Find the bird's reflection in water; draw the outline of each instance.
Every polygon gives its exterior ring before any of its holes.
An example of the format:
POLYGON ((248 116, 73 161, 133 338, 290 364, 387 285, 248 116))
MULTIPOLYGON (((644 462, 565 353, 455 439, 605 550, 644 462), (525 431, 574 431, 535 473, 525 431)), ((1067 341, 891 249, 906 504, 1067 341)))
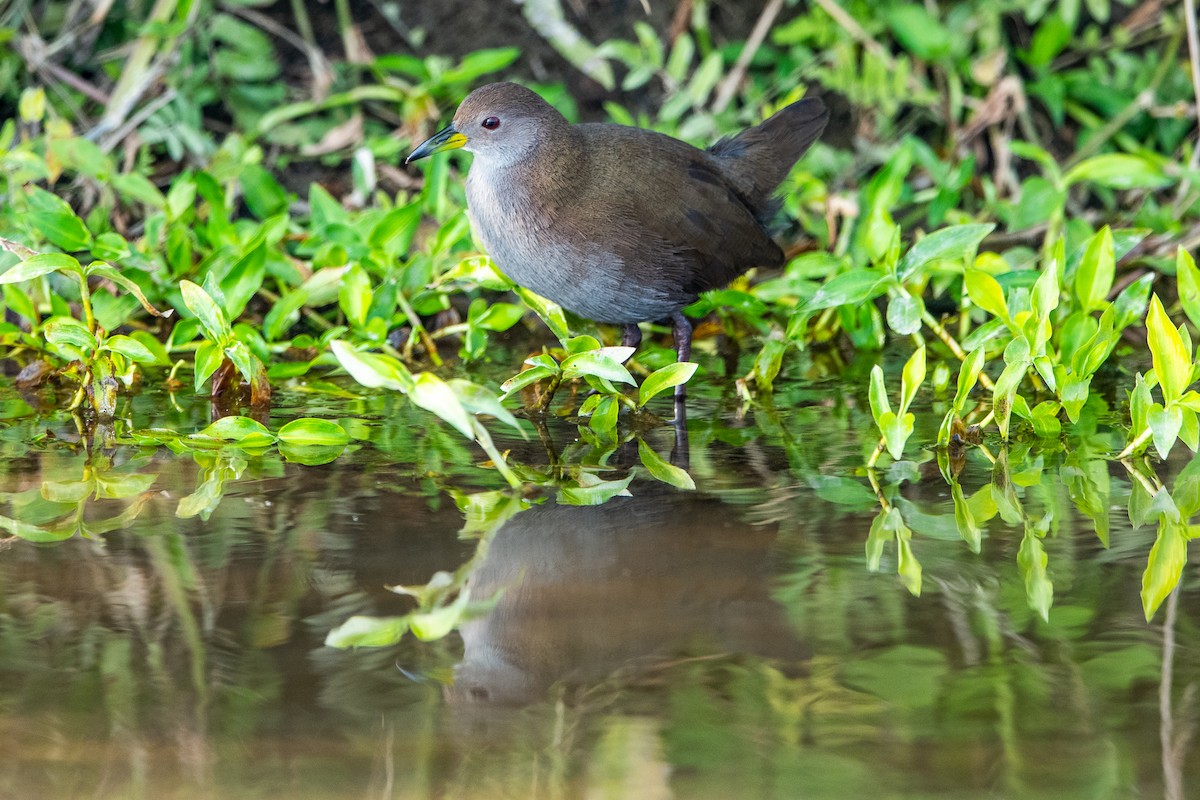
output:
POLYGON ((447 696, 455 704, 521 706, 539 701, 555 684, 586 688, 616 675, 643 672, 674 658, 746 652, 795 664, 807 653, 771 596, 774 529, 751 526, 739 518, 736 509, 702 495, 654 490, 642 483, 638 495, 587 508, 549 504, 531 508, 510 519, 496 534, 483 563, 469 579, 473 598, 485 598, 503 592, 492 613, 461 626, 465 652, 447 696))

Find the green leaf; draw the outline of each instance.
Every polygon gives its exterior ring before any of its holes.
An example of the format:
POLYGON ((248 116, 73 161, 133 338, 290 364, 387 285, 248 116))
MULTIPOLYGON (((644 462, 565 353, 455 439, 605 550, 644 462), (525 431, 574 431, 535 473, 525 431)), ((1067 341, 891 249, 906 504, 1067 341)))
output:
POLYGON ((326 646, 344 649, 355 647, 383 647, 398 643, 409 629, 409 617, 379 617, 353 616, 341 625, 329 632, 324 642, 326 646))
POLYGON ((616 496, 629 496, 628 487, 635 475, 631 473, 623 479, 612 481, 594 481, 578 487, 564 487, 560 491, 556 500, 562 505, 588 506, 601 505, 616 496))
POLYGON ((961 412, 966 401, 977 382, 987 354, 983 348, 979 348, 969 353, 961 365, 958 378, 956 394, 953 403, 953 407, 956 412, 961 412))
POLYGON ((437 415, 469 439, 475 439, 470 416, 451 387, 439 377, 426 371, 417 375, 408 393, 413 403, 437 415))
POLYGON ((230 318, 235 320, 241 315, 249 301, 262 286, 266 269, 267 245, 261 241, 239 259, 220 282, 221 292, 224 296, 224 309, 230 318))
POLYGON ((1154 403, 1147 412, 1147 423, 1151 430, 1156 451, 1162 459, 1166 459, 1179 435, 1183 422, 1182 410, 1178 405, 1173 405, 1164 409, 1159 403, 1154 403))
POLYGON ((371 247, 382 250, 391 258, 396 258, 408 252, 422 216, 421 204, 419 200, 404 206, 398 207, 387 213, 375 226, 370 233, 368 241, 371 247))
POLYGON ((285 424, 278 432, 278 438, 280 442, 295 445, 324 446, 333 446, 346 444, 350 441, 350 437, 340 425, 330 420, 311 418, 300 418, 285 424))
POLYGON ((891 413, 890 402, 888 398, 884 381, 884 375, 881 365, 875 364, 871 371, 869 387, 869 401, 873 417, 882 430, 881 420, 885 414, 891 413))
POLYGON ((859 305, 882 294, 890 277, 881 270, 870 268, 856 270, 838 275, 828 281, 819 288, 803 307, 804 312, 810 312, 827 308, 848 305, 859 305))
POLYGON ((241 446, 251 448, 268 446, 276 442, 277 437, 258 421, 244 416, 228 416, 218 420, 199 432, 188 437, 189 440, 202 440, 207 439, 234 442, 241 446))
POLYGON ((968 268, 964 274, 964 283, 971 301, 977 306, 998 318, 1007 321, 1010 317, 1002 288, 997 280, 990 274, 979 269, 968 268))
POLYGON ((954 516, 960 534, 973 553, 977 554, 981 553, 982 535, 982 530, 977 523, 970 505, 965 499, 961 485, 956 480, 951 483, 952 496, 954 507, 954 516))
POLYGON ((1164 515, 1160 520, 1156 541, 1150 553, 1142 581, 1141 597, 1146 621, 1150 620, 1160 605, 1177 586, 1187 560, 1187 525, 1177 520, 1173 520, 1164 515))
MULTIPOLYGON (((597 401, 591 408, 589 423, 589 429, 603 435, 611 435, 616 428, 619 412, 619 405, 615 397, 611 395, 595 395, 597 401)), ((584 409, 580 408, 582 414, 584 409)))
POLYGON ((414 378, 407 368, 398 360, 390 356, 370 353, 357 350, 347 342, 341 339, 330 342, 330 348, 341 366, 360 384, 369 388, 387 388, 406 393, 413 386, 414 378))
POLYGON ((1068 186, 1082 181, 1092 182, 1114 189, 1157 188, 1172 184, 1173 180, 1164 173, 1158 164, 1141 156, 1119 153, 1111 153, 1091 157, 1077 164, 1065 173, 1064 180, 1068 186))
POLYGON ((1177 248, 1176 270, 1178 287, 1181 304, 1187 316, 1196 327, 1200 327, 1200 272, 1191 254, 1181 246, 1177 248))
POLYGON ((1018 567, 1024 579, 1027 601, 1030 608, 1037 612, 1044 622, 1048 622, 1049 611, 1053 601, 1053 584, 1047 573, 1048 558, 1042 541, 1036 533, 1035 528, 1032 524, 1026 523, 1025 534, 1018 553, 1018 567))
POLYGON ((902 289, 899 294, 892 297, 887 308, 887 321, 889 326, 896 334, 905 336, 917 333, 921 329, 922 316, 925 310, 923 300, 919 297, 910 294, 902 289))
POLYGON ((918 390, 924 381, 926 373, 926 352, 924 346, 917 349, 906 363, 902 373, 901 395, 898 413, 903 415, 908 409, 918 390))
POLYGON ((242 167, 240 180, 246 205, 252 214, 261 221, 286 210, 288 197, 286 191, 267 170, 256 164, 247 164, 242 167))
POLYGON ((922 267, 931 262, 941 260, 965 260, 972 259, 981 241, 995 228, 995 224, 964 224, 941 229, 924 237, 912 245, 900 261, 897 268, 897 276, 899 280, 904 281, 922 267))
POLYGON ((96 349, 98 345, 96 338, 88 329, 85 324, 71 317, 52 317, 45 324, 43 332, 47 341, 55 345, 69 345, 80 348, 89 352, 96 349))
POLYGON ((659 455, 643 440, 639 438, 638 443, 639 455, 642 463, 654 478, 675 487, 686 490, 695 490, 694 480, 687 471, 668 462, 659 455))
POLYGON ((993 392, 993 411, 1001 435, 1004 439, 1008 438, 1009 423, 1017 387, 1025 375, 1028 368, 1028 363, 1024 361, 1016 361, 1007 364, 995 384, 993 392))
POLYGON ((609 380, 633 385, 636 383, 626 368, 614 355, 621 355, 633 348, 617 348, 613 347, 583 352, 570 356, 562 362, 562 371, 565 378, 572 378, 582 376, 595 376, 609 380))
POLYGON ((197 393, 201 392, 206 382, 225 360, 225 354, 219 344, 205 340, 198 347, 195 354, 194 379, 194 388, 197 393))
POLYGON ((373 299, 373 294, 370 278, 365 269, 356 264, 349 269, 344 276, 339 291, 339 305, 351 326, 360 327, 364 325, 373 299))
POLYGON ((108 337, 105 341, 103 349, 119 353, 133 361, 144 364, 150 364, 157 363, 159 359, 157 355, 140 342, 128 336, 122 335, 114 335, 108 337))
POLYGON ((557 369, 553 370, 538 366, 521 372, 504 382, 500 388, 504 393, 502 397, 506 399, 532 383, 552 377, 558 373, 557 369))
POLYGON ((474 322, 480 327, 494 331, 506 331, 519 321, 525 314, 525 308, 514 304, 499 302, 488 305, 474 322))
POLYGON ((1075 293, 1084 311, 1089 312, 1098 308, 1105 302, 1113 284, 1115 261, 1113 238, 1110 227, 1106 225, 1090 239, 1075 275, 1074 284, 1075 293))
POLYGON ((208 293, 198 285, 188 280, 183 280, 179 283, 184 303, 200 322, 209 341, 222 344, 232 336, 231 327, 224 313, 216 304, 208 293))
POLYGON ((82 269, 78 260, 68 255, 55 253, 33 255, 0 275, 0 284, 10 284, 30 280, 56 271, 71 273, 77 275, 82 274, 82 269))
POLYGON ((491 416, 511 427, 526 437, 525 430, 514 415, 501 405, 500 398, 484 387, 469 381, 461 379, 451 379, 448 383, 455 393, 465 409, 469 412, 477 415, 482 414, 491 416))
POLYGON ((77 216, 67 202, 53 194, 37 187, 30 186, 27 195, 30 205, 27 219, 31 227, 49 242, 65 251, 72 252, 90 249, 93 240, 83 221, 77 216))
POLYGON ((100 261, 94 261, 87 268, 87 275, 96 276, 109 280, 125 289, 133 294, 145 310, 153 316, 160 318, 169 318, 173 313, 174 309, 168 309, 164 312, 157 309, 149 302, 139 285, 135 282, 104 262, 100 261))
POLYGON ((570 333, 563 310, 560 306, 522 287, 517 287, 513 290, 521 300, 539 316, 551 331, 560 341, 565 343, 570 337, 570 333))
POLYGON ((925 6, 915 3, 910 3, 895 6, 887 16, 888 21, 900 45, 918 58, 927 61, 936 61, 949 57, 954 49, 954 38, 949 29, 929 13, 925 6))
POLYGON ((676 362, 665 366, 655 371, 645 378, 639 390, 638 406, 643 407, 652 398, 666 389, 685 383, 691 378, 698 368, 698 364, 691 362, 676 362))
POLYGON ((1146 320, 1148 345, 1151 351, 1153 366, 1163 392, 1164 404, 1169 406, 1179 399, 1190 382, 1192 370, 1192 363, 1179 332, 1172 323, 1156 293, 1152 298, 1146 320))

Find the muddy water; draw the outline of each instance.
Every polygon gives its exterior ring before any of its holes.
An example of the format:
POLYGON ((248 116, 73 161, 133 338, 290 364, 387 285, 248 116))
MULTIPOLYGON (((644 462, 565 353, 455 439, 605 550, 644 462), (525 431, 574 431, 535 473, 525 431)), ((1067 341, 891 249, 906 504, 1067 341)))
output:
MULTIPOLYGON (((670 798, 1009 798, 1196 797, 1200 790, 1196 729, 1200 642, 1194 553, 1181 583, 1146 623, 1140 591, 1166 493, 1195 491, 1186 457, 1134 474, 1082 441, 968 453, 957 478, 965 501, 959 508, 930 451, 867 476, 860 467, 873 446, 863 397, 829 384, 785 387, 773 406, 739 409, 731 400, 701 399, 690 408, 686 454, 669 427, 649 428, 644 441, 665 460, 685 465, 697 488, 686 492, 651 478, 633 441, 615 449, 588 440, 570 421, 556 420, 540 437, 504 441, 512 459, 543 484, 498 516, 480 520, 459 509, 504 485, 472 447, 398 400, 285 393, 271 426, 286 422, 290 407, 342 420, 359 438, 339 459, 320 467, 291 464, 276 451, 195 456, 121 445, 123 426, 85 447, 71 421, 36 416, 15 395, 0 395, 0 514, 13 523, 0 551, 0 792, 2 798, 670 798), (403 615, 413 602, 385 587, 421 584, 466 565, 470 594, 493 605, 442 639, 344 651, 324 646, 325 635, 354 615, 403 615), (575 469, 610 479, 635 473, 628 493, 597 506, 569 506, 557 489, 575 469), (886 505, 911 533, 900 548, 893 532, 869 534, 886 505), (1028 567, 1030 551, 1045 554, 1045 572, 1028 567), (64 518, 88 536, 63 534, 64 518), (974 544, 963 507, 980 533, 974 544)), ((145 397, 128 412, 138 426, 202 427, 205 409, 145 397)))

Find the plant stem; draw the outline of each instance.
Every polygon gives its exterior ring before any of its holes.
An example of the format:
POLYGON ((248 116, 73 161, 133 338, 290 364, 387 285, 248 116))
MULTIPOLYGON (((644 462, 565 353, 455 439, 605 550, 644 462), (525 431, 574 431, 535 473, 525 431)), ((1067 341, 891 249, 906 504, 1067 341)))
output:
MULTIPOLYGON (((965 361, 968 355, 954 337, 926 310, 922 314, 922 320, 934 333, 952 352, 960 361, 965 361)), ((978 377, 979 383, 989 390, 994 390, 994 383, 987 374, 981 371, 978 377)))
POLYGON ((1151 429, 1147 427, 1132 441, 1126 447, 1117 457, 1118 461, 1127 458, 1139 449, 1152 437, 1153 433, 1151 429))
POLYGON ((402 292, 397 292, 397 302, 405 314, 413 330, 414 336, 410 336, 405 348, 405 355, 411 358, 412 342, 415 337, 419 336, 433 365, 439 367, 443 365, 435 343, 421 322, 418 316, 402 292))

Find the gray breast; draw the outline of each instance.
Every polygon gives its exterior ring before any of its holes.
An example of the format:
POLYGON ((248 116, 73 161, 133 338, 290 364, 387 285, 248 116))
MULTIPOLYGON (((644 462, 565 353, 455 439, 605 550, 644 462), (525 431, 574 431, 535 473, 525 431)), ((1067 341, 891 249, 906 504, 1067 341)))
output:
MULTIPOLYGON (((493 180, 484 180, 475 166, 467 181, 468 212, 476 234, 499 269, 515 282, 581 316, 601 322, 618 323, 640 322, 668 316, 681 305, 662 291, 635 284, 622 259, 596 241, 561 225, 562 209, 524 196, 519 188, 493 180), (505 186, 501 196, 494 188, 498 185, 505 186)), ((602 230, 606 221, 597 220, 596 230, 602 230)))

